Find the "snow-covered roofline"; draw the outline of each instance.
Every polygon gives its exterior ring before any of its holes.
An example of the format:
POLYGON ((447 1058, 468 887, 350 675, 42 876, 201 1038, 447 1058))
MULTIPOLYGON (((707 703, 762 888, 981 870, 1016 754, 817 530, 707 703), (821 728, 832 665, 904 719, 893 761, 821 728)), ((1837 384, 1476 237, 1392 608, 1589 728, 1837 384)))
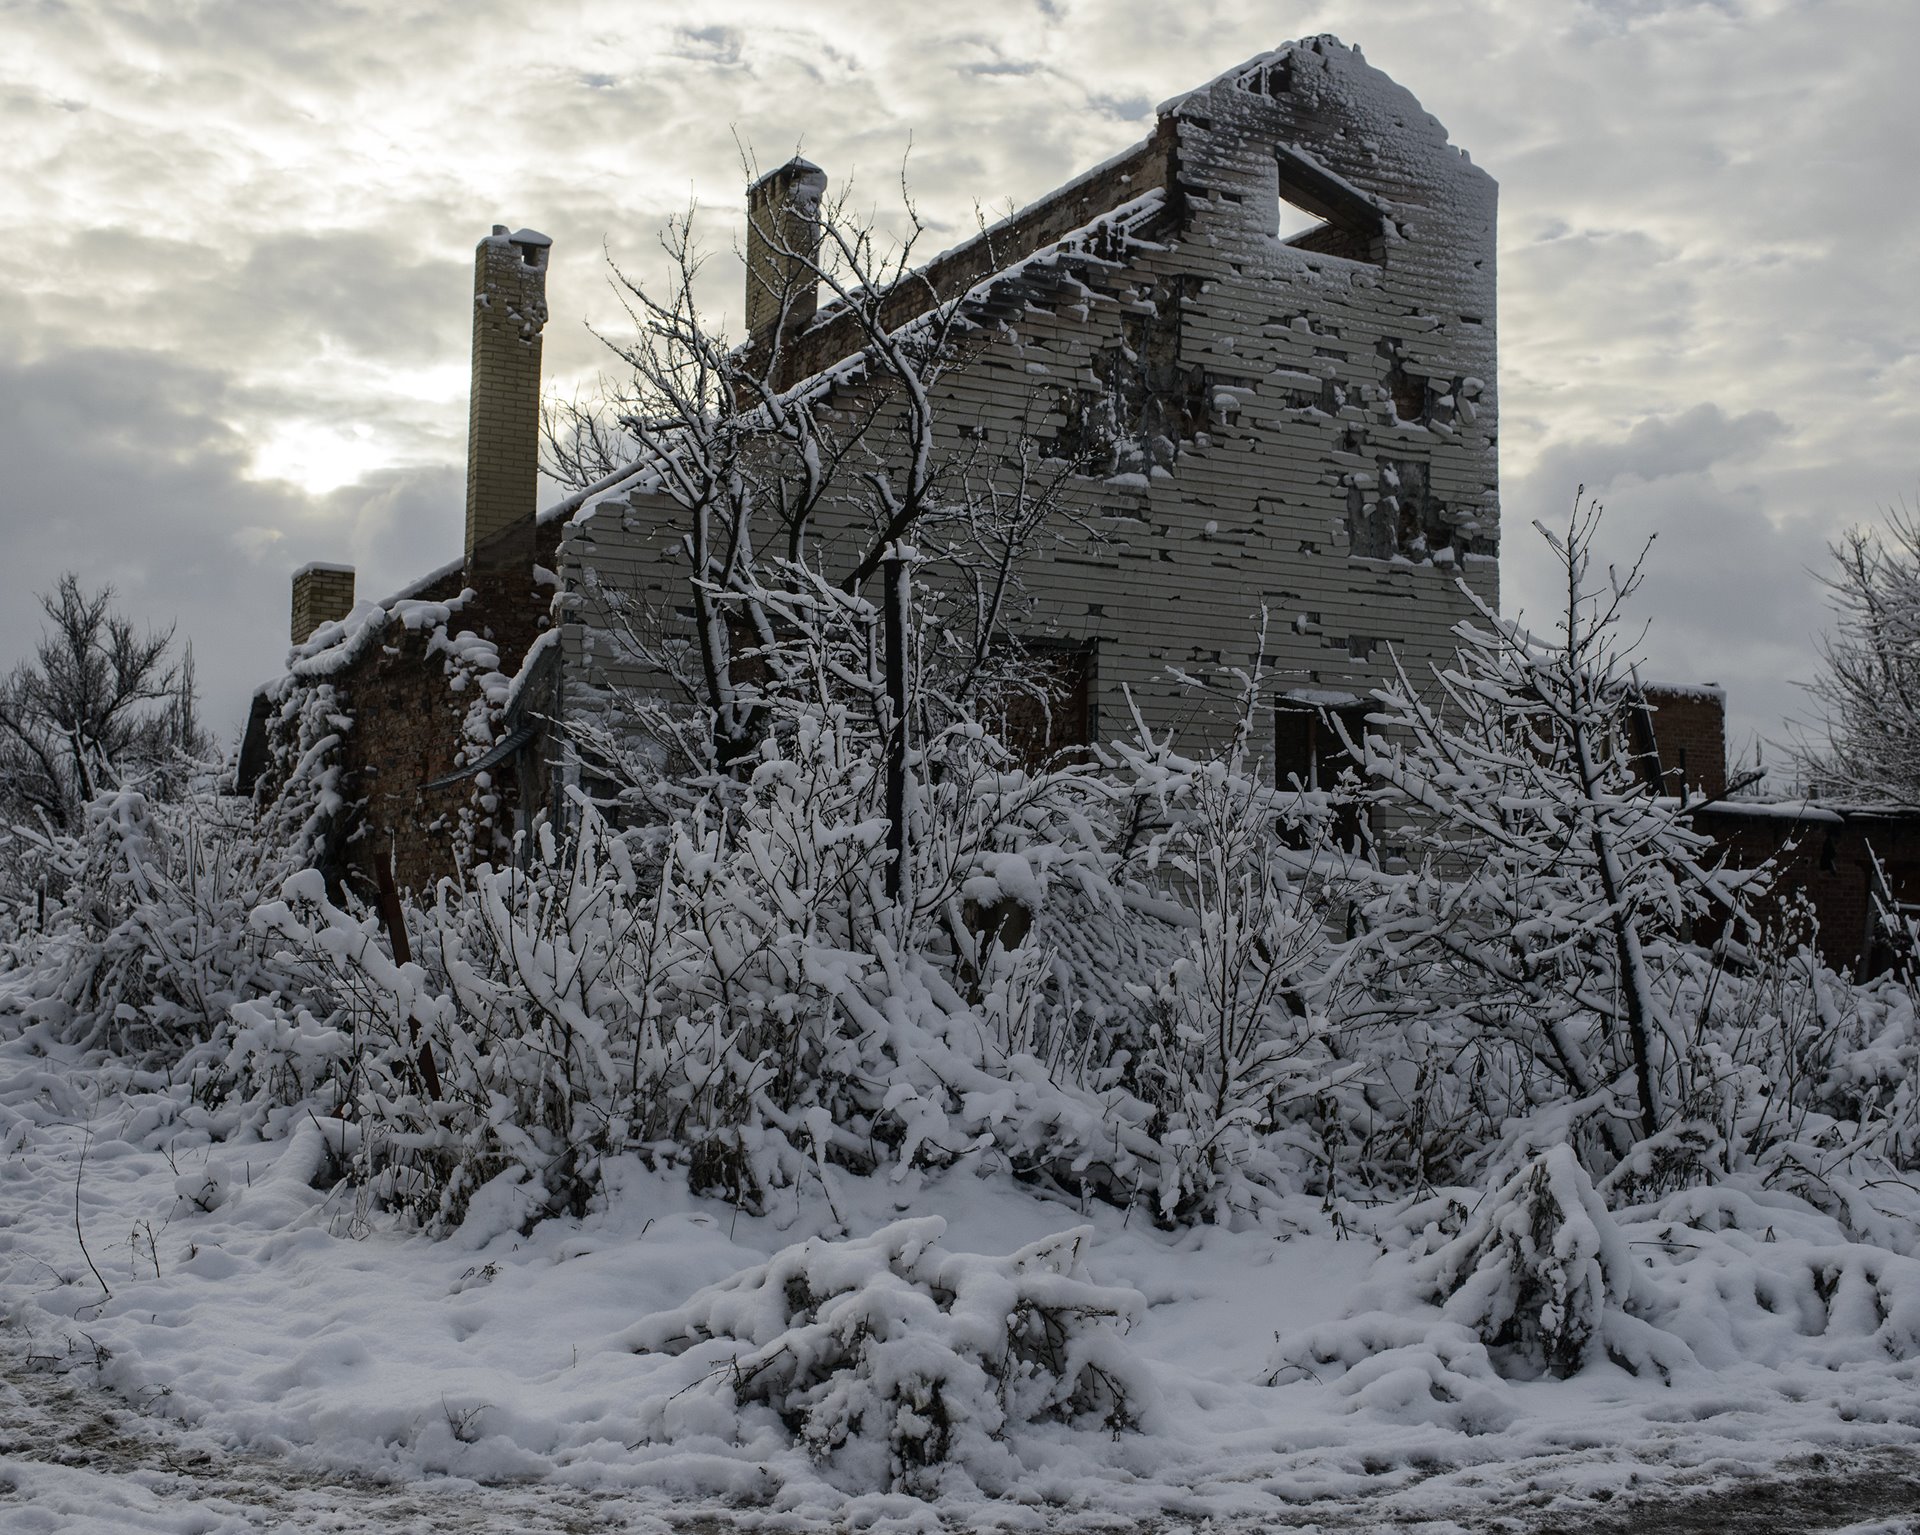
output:
MULTIPOLYGON (((1326 63, 1343 58, 1378 74, 1358 45, 1348 44, 1332 33, 1322 33, 1296 39, 1248 59, 1201 84, 1167 99, 1155 109, 1161 118, 1177 114, 1223 86, 1246 88, 1251 82, 1264 82, 1275 68, 1308 56, 1326 63)), ((1449 139, 1444 125, 1422 107, 1420 115, 1443 141, 1449 139)), ((1463 159, 1469 158, 1464 148, 1448 144, 1463 159)))
POLYGON ((1656 681, 1646 681, 1639 684, 1643 693, 1660 695, 1677 699, 1693 699, 1705 702, 1718 702, 1724 705, 1726 698, 1726 690, 1717 684, 1687 684, 1656 681))

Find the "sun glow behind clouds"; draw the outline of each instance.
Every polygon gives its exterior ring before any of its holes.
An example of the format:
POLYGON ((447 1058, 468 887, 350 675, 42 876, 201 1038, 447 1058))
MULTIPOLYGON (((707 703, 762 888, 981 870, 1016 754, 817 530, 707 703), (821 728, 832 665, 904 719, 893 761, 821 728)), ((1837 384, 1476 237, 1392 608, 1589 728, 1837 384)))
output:
POLYGON ((371 426, 362 423, 343 427, 331 423, 296 420, 276 423, 267 429, 253 455, 248 471, 251 479, 286 481, 309 495, 318 496, 362 480, 395 462, 394 444, 380 440, 371 426))

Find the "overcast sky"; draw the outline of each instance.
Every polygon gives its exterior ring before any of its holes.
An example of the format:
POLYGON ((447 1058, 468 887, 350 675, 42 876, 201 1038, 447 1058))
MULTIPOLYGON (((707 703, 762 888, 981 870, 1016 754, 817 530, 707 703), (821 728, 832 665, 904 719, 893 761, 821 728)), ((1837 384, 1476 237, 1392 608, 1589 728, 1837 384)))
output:
POLYGON ((972 232, 976 210, 1024 203, 1145 135, 1156 103, 1288 38, 1333 31, 1412 90, 1499 184, 1505 590, 1509 610, 1549 606, 1533 519, 1561 520, 1581 480, 1608 504, 1607 540, 1624 556, 1657 529, 1644 601, 1650 676, 1727 685, 1735 732, 1779 734, 1826 614, 1814 574, 1835 531, 1920 492, 1920 2, 1905 0, 970 0, 965 6, 876 0, 466 0, 461 5, 270 0, 120 4, 0 0, 0 117, 7 232, 0 296, 0 663, 23 655, 37 631, 32 598, 66 568, 115 585, 127 610, 193 639, 212 721, 231 730, 252 687, 284 660, 290 570, 312 558, 355 563, 362 595, 381 595, 459 550, 472 246, 497 221, 554 237, 545 366, 555 387, 589 383, 602 362, 585 322, 617 326, 603 253, 646 272, 660 223, 694 196, 707 211, 715 303, 738 313, 739 138, 772 165, 796 149, 884 201, 911 140, 910 177, 937 249, 972 232))

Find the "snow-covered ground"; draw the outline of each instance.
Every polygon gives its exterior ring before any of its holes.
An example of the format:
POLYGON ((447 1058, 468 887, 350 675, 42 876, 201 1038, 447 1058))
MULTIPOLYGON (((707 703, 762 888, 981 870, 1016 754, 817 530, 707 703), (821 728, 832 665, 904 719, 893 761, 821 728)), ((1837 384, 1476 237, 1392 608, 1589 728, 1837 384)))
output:
POLYGON ((804 1202, 785 1228, 686 1193, 684 1174, 622 1166, 603 1208, 523 1234, 511 1190, 490 1190, 451 1241, 390 1230, 329 1177, 329 1123, 293 1114, 221 1140, 183 1091, 124 1092, 98 1070, 33 1055, 17 1041, 0 1048, 0 1293, 6 1439, 0 1446, 0 1524, 11 1529, 646 1528, 710 1513, 755 1526, 1155 1527, 1246 1522, 1264 1528, 1503 1527, 1601 1528, 1620 1504, 1760 1473, 1836 1489, 1814 1509, 1830 1521, 1736 1527, 1833 1528, 1917 1506, 1903 1479, 1920 1439, 1920 1368, 1888 1334, 1920 1300, 1919 1264, 1887 1255, 1847 1327, 1845 1264, 1861 1257, 1824 1218, 1783 1199, 1760 1235, 1625 1228, 1678 1284, 1674 1326, 1699 1359, 1665 1383, 1600 1361, 1569 1380, 1509 1381, 1463 1351, 1438 1311, 1407 1300, 1409 1261, 1381 1212, 1303 1200, 1273 1229, 1160 1231, 1142 1212, 1076 1207, 961 1167, 936 1178, 840 1180, 804 1202), (862 1237, 905 1217, 943 1216, 942 1251, 998 1255, 1082 1225, 1084 1279, 1138 1295, 1138 1321, 1116 1343, 1150 1383, 1138 1432, 1038 1424, 1012 1438, 1009 1480, 987 1492, 961 1479, 934 1501, 846 1486, 767 1410, 738 1410, 712 1351, 640 1352, 645 1320, 809 1237, 862 1237), (1787 1278, 1830 1248, 1824 1313, 1796 1309, 1787 1278))

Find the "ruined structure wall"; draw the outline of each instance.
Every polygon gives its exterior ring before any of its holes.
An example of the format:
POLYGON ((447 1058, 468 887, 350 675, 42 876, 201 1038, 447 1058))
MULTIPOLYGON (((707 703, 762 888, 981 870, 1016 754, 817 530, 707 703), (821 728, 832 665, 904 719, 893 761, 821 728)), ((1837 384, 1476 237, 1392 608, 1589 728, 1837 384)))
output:
POLYGON ((1726 793, 1728 785, 1725 730, 1725 697, 1718 689, 1648 684, 1641 690, 1652 711, 1651 723, 1659 758, 1664 792, 1677 795, 1691 790, 1715 799, 1726 793))
MULTIPOLYGON (((472 861, 471 828, 462 813, 476 808, 474 783, 465 780, 439 790, 422 787, 459 768, 462 753, 475 747, 465 728, 472 692, 450 688, 449 655, 432 647, 430 633, 394 627, 347 677, 343 690, 352 722, 343 743, 353 794, 362 801, 349 834, 347 861, 363 891, 376 888, 378 861, 389 856, 400 887, 428 891, 437 879, 472 861)), ((456 575, 421 596, 428 601, 457 598, 464 582, 456 575)), ((482 615, 461 610, 452 620, 455 631, 486 626, 482 615)))
MULTIPOLYGON (((1452 626, 1471 610, 1457 579, 1497 605, 1497 466, 1494 316, 1494 189, 1406 94, 1343 47, 1300 45, 1251 78, 1227 79, 1178 103, 1156 139, 1176 138, 1161 234, 1107 263, 1090 256, 1035 262, 990 294, 987 309, 1007 326, 946 384, 941 418, 955 452, 1014 448, 1025 434, 1059 454, 1093 451, 1104 461, 1073 484, 1074 513, 1088 526, 1031 552, 1023 577, 1036 606, 1026 630, 1097 643, 1095 731, 1120 728, 1128 689, 1154 728, 1182 727, 1196 744, 1225 727, 1228 711, 1169 676, 1253 661, 1262 605, 1270 615, 1265 654, 1272 688, 1364 694, 1390 677, 1389 645, 1411 664, 1453 651, 1452 626), (1390 222, 1358 260, 1283 244, 1277 235, 1282 148, 1384 209, 1390 222)), ((671 507, 639 497, 570 528, 560 556, 562 581, 582 599, 567 637, 569 676, 648 686, 644 674, 621 666, 605 612, 609 602, 684 620, 685 583, 671 507)))
MULTIPOLYGON (((485 781, 469 776, 437 788, 427 786, 475 761, 492 743, 488 721, 499 712, 482 692, 503 688, 550 619, 552 566, 560 525, 536 526, 531 515, 499 535, 512 549, 530 548, 533 557, 516 569, 483 544, 471 567, 456 567, 418 585, 391 603, 372 642, 344 632, 336 641, 351 658, 322 673, 335 690, 341 716, 347 721, 339 748, 350 811, 336 855, 363 895, 375 888, 377 865, 390 856, 400 886, 422 890, 482 858, 498 858, 525 812, 547 803, 546 763, 530 751, 489 772, 485 781)), ((268 782, 257 792, 270 797, 281 786, 268 782)))

